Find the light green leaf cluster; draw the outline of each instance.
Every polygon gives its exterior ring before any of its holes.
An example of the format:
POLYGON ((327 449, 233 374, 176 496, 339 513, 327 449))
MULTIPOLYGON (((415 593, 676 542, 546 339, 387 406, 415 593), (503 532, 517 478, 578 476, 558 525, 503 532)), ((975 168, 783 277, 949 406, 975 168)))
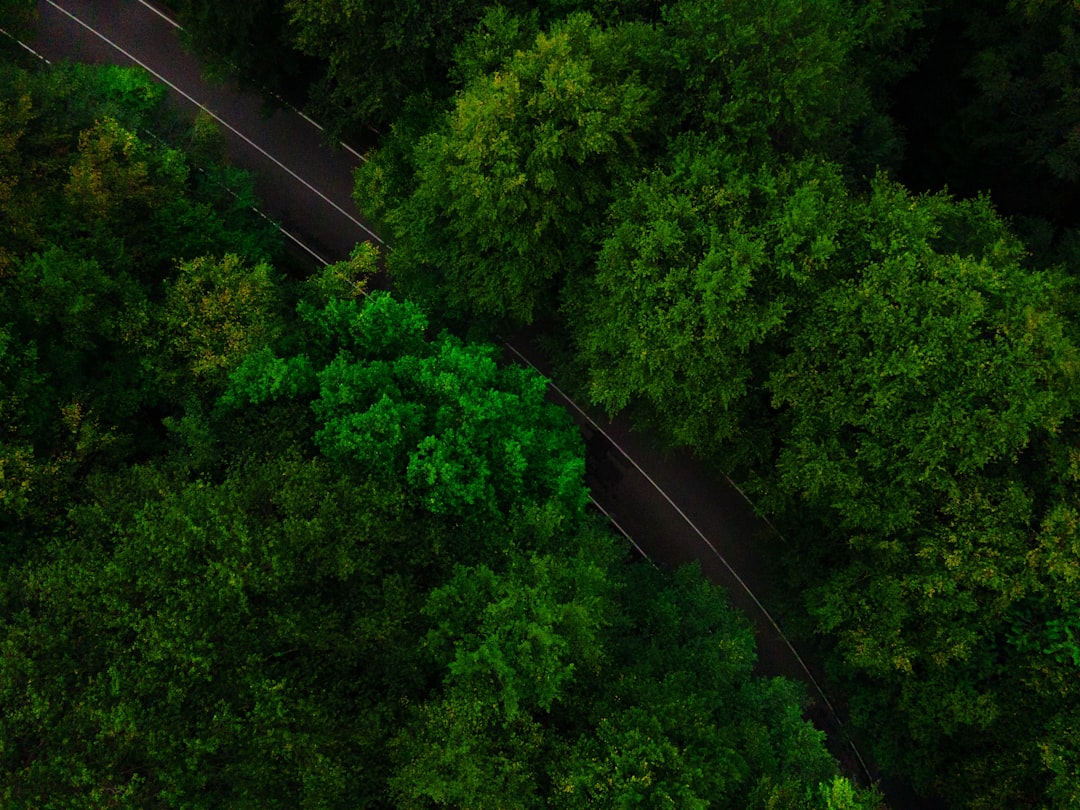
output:
POLYGON ((311 353, 281 359, 264 350, 251 355, 232 376, 232 384, 220 401, 222 408, 298 396, 311 396, 311 408, 320 426, 314 441, 327 456, 377 479, 408 480, 418 506, 435 514, 456 516, 474 522, 515 511, 558 506, 565 520, 580 513, 585 499, 579 483, 584 464, 579 448, 566 429, 567 417, 543 401, 547 383, 537 375, 516 367, 499 368, 494 347, 465 343, 445 333, 430 341, 425 334, 427 322, 416 306, 379 293, 358 300, 333 298, 320 308, 302 302, 299 312, 311 329, 311 353))

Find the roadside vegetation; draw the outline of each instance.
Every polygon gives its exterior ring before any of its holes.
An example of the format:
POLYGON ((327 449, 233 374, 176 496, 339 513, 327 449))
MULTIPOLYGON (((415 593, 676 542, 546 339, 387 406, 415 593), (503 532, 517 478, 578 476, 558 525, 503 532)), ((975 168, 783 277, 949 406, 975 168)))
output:
POLYGON ((625 410, 673 444, 690 447, 745 486, 790 539, 788 591, 804 596, 788 618, 826 645, 831 677, 850 695, 850 709, 882 768, 955 807, 1074 807, 1080 800, 1080 540, 1077 353, 1080 181, 1080 14, 1074 2, 830 2, 673 0, 669 2, 409 3, 264 0, 255 4, 177 0, 194 42, 269 82, 289 85, 345 135, 372 124, 383 133, 378 150, 357 179, 356 198, 395 245, 387 263, 399 289, 437 317, 504 329, 530 323, 546 332, 580 394, 613 413, 625 410), (290 59, 267 66, 268 50, 248 46, 268 38, 289 48, 290 59))
POLYGON ((5 44, 0 52, 0 724, 0 803, 7 808, 216 808, 496 807, 875 808, 879 799, 841 776, 819 733, 804 718, 801 685, 754 676, 755 650, 750 626, 693 567, 667 574, 637 560, 587 507, 582 440, 565 414, 544 400, 545 380, 501 361, 495 348, 436 328, 418 304, 365 288, 378 256, 368 247, 302 281, 283 276, 277 232, 250 214, 251 180, 224 162, 220 140, 208 120, 178 123, 163 104, 164 91, 136 70, 108 67, 22 65, 23 54, 5 44))

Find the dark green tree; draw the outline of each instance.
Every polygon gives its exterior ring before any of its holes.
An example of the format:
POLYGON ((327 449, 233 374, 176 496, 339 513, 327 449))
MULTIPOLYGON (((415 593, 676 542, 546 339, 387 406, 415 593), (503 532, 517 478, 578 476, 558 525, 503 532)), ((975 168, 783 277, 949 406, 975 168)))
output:
POLYGON ((610 539, 596 533, 592 537, 579 535, 577 552, 516 557, 507 571, 499 575, 486 566, 459 567, 446 585, 431 592, 424 610, 432 624, 423 644, 447 675, 438 696, 415 709, 411 723, 398 735, 394 746, 399 765, 392 782, 400 806, 545 807, 545 771, 552 766, 550 717, 568 700, 569 684, 581 668, 598 669, 602 655, 602 632, 609 618, 611 592, 605 569, 614 555, 610 539))
POLYGON ((642 53, 655 36, 652 29, 634 24, 604 30, 587 15, 573 15, 537 37, 527 50, 514 51, 497 70, 470 77, 438 129, 420 140, 411 155, 416 187, 406 199, 388 198, 380 186, 378 160, 361 172, 357 201, 387 225, 397 241, 388 265, 407 293, 449 306, 453 310, 526 323, 554 311, 563 279, 586 268, 591 260, 595 231, 619 181, 629 175, 662 125, 654 111, 655 93, 638 79, 642 53))
POLYGON ((325 62, 325 72, 311 92, 316 109, 325 110, 332 118, 383 126, 390 123, 408 97, 426 93, 444 99, 448 92, 447 75, 456 45, 481 17, 487 4, 478 0, 456 0, 435 5, 419 3, 394 3, 383 0, 343 3, 333 0, 302 2, 286 0, 284 6, 290 16, 290 36, 300 50, 325 62))
POLYGON ((12 36, 17 37, 25 34, 32 29, 36 16, 35 3, 30 0, 0 0, 0 26, 12 36))
POLYGON ((306 98, 309 86, 320 74, 326 52, 316 53, 317 59, 306 55, 296 45, 289 25, 290 13, 285 3, 280 0, 256 0, 252 2, 207 2, 203 0, 177 0, 171 3, 184 27, 184 36, 194 51, 200 55, 213 73, 223 77, 240 76, 260 89, 302 101, 306 98))
POLYGON ((783 0, 724 2, 717 0, 682 0, 665 5, 663 12, 665 55, 673 86, 666 91, 672 106, 687 130, 707 132, 729 152, 749 154, 751 163, 771 160, 773 154, 800 156, 810 151, 853 166, 857 177, 895 160, 897 145, 887 120, 875 109, 859 49, 869 32, 888 42, 914 22, 904 8, 887 19, 879 4, 828 3, 815 5, 783 0))
POLYGON ((1042 217, 1059 226, 1076 226, 1080 181, 1080 11, 1074 3, 1010 2, 945 3, 925 32, 929 56, 919 70, 896 89, 897 114, 910 136, 909 158, 903 170, 904 179, 919 191, 947 185, 955 192, 969 197, 986 191, 1007 214, 1042 217))
POLYGON ((420 682, 410 659, 417 594, 400 562, 390 559, 415 530, 392 488, 343 479, 325 464, 282 447, 280 456, 237 462, 221 484, 175 481, 157 469, 139 468, 94 482, 94 499, 74 512, 70 538, 52 545, 45 559, 10 574, 0 600, 3 655, 0 701, 3 705, 0 793, 12 807, 105 807, 188 806, 344 807, 371 802, 386 775, 385 739, 396 701, 387 696, 406 694, 420 682))
POLYGON ((672 153, 670 170, 654 172, 634 184, 610 209, 608 235, 597 260, 596 274, 575 288, 566 306, 580 364, 585 370, 590 398, 613 414, 630 404, 673 442, 735 459, 768 459, 771 426, 761 418, 769 406, 761 391, 775 355, 783 351, 808 297, 835 274, 841 227, 848 198, 836 167, 811 158, 788 166, 747 168, 741 159, 699 137, 686 137, 672 153))
MULTIPOLYGON (((160 418, 179 409, 184 390, 195 388, 182 359, 169 343, 197 325, 180 312, 178 290, 186 289, 191 310, 196 289, 175 280, 179 259, 195 260, 209 249, 241 249, 258 263, 276 250, 266 231, 194 184, 184 152, 134 133, 148 128, 172 137, 179 129, 162 107, 164 90, 140 70, 67 64, 31 72, 6 64, 0 67, 0 315, 4 378, 0 386, 0 455, 4 469, 2 517, 6 551, 17 557, 48 535, 48 525, 62 516, 78 492, 77 480, 97 465, 118 463, 132 452, 148 452, 160 442, 160 418), (164 308, 176 319, 166 326, 164 308)), ((231 282, 217 285, 216 295, 234 299, 218 307, 218 321, 203 328, 235 330, 242 318, 236 310, 244 284, 235 272, 231 282)), ((261 301, 248 300, 243 340, 250 343, 264 326, 272 332, 275 314, 261 301)), ((202 258, 193 264, 205 269, 210 262, 202 258)))
POLYGON ((1069 702, 1012 679, 1031 665, 1019 661, 1003 639, 1030 598, 1042 606, 1034 626, 1073 604, 1075 585, 1040 572, 1031 555, 1050 514, 1070 514, 1076 499, 1075 482, 1047 486, 1048 471, 1039 460, 1076 416, 1076 350, 1055 307, 1061 276, 1025 267, 1023 248, 984 199, 958 203, 943 195, 915 197, 882 178, 842 239, 854 261, 851 276, 822 290, 767 384, 784 425, 783 443, 767 493, 785 514, 818 515, 817 529, 806 538, 801 566, 815 557, 829 574, 807 592, 819 629, 837 639, 837 674, 853 683, 853 706, 861 723, 878 725, 888 715, 891 734, 877 743, 883 766, 904 769, 922 785, 963 803, 1024 804, 1041 802, 1040 733, 1017 734, 1020 718, 1069 715, 1069 702))

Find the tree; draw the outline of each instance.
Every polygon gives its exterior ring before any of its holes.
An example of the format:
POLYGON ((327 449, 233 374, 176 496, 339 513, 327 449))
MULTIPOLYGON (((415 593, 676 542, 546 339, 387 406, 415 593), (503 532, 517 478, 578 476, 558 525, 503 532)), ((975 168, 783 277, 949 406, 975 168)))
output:
POLYGON ((530 49, 513 53, 496 72, 470 76, 439 128, 419 141, 411 158, 415 173, 415 190, 404 201, 367 195, 379 170, 378 162, 361 173, 357 193, 361 205, 386 222, 395 238, 395 252, 388 258, 389 268, 409 295, 446 303, 452 310, 526 323, 553 311, 563 279, 583 270, 591 259, 593 233, 618 181, 629 174, 662 125, 653 112, 655 93, 637 79, 641 53, 653 35, 650 28, 629 24, 603 30, 588 15, 572 15, 536 38, 530 49))
POLYGON ((253 2, 206 2, 202 0, 180 0, 172 4, 184 29, 183 36, 214 73, 227 77, 238 74, 261 90, 283 94, 299 103, 306 97, 309 84, 318 77, 325 51, 312 57, 304 55, 296 46, 289 25, 290 15, 285 3, 278 0, 257 0, 253 2))
POLYGON ((235 373, 221 403, 232 407, 297 396, 309 401, 319 427, 314 440, 325 455, 377 479, 407 480, 415 505, 434 514, 453 516, 474 526, 513 514, 543 513, 553 528, 579 514, 585 503, 580 479, 584 468, 578 440, 566 429, 568 416, 543 401, 546 382, 529 370, 497 366, 494 347, 465 343, 445 333, 430 341, 425 338, 426 320, 417 307, 378 293, 360 300, 332 299, 321 308, 301 303, 300 313, 310 329, 309 352, 281 359, 267 352, 253 354, 235 373))
POLYGON ((1056 276, 1024 268, 1022 247, 984 200, 956 204, 944 195, 913 199, 901 188, 879 177, 864 213, 853 221, 849 241, 855 276, 825 288, 814 304, 814 314, 795 337, 791 354, 774 369, 769 385, 777 406, 787 408, 792 416, 788 449, 781 454, 779 468, 786 492, 799 492, 804 503, 828 505, 843 517, 844 531, 890 531, 913 526, 925 512, 922 498, 956 492, 961 478, 995 464, 1012 462, 1036 436, 1054 432, 1075 405, 1069 389, 1074 350, 1054 309, 1056 276))
POLYGON ((752 677, 755 656, 753 636, 744 620, 693 566, 667 576, 642 565, 618 573, 621 615, 606 638, 604 665, 575 694, 575 705, 587 707, 555 769, 552 788, 553 806, 569 808, 639 804, 648 807, 817 807, 825 788, 852 795, 851 807, 875 807, 873 794, 853 790, 849 782, 837 778, 835 763, 822 746, 822 736, 800 717, 800 692, 792 682, 752 677))
POLYGON ((1057 227, 1077 225, 1078 182, 1080 178, 1080 87, 1077 82, 1080 59, 1080 13, 1074 4, 1015 1, 1006 3, 946 3, 934 18, 937 25, 927 28, 928 57, 918 72, 896 88, 897 116, 910 133, 909 157, 903 169, 904 180, 918 190, 946 185, 964 197, 988 192, 1004 213, 1045 218, 1057 227))
POLYGON ((32 28, 36 17, 35 4, 30 0, 1 0, 0 5, 0 26, 10 34, 17 37, 23 35, 32 28))
POLYGON ((630 404, 674 442, 733 459, 767 458, 770 441, 761 417, 769 405, 757 393, 770 372, 773 355, 782 352, 807 297, 829 280, 840 249, 839 233, 848 199, 837 169, 814 159, 772 167, 747 168, 741 158, 699 138, 686 137, 673 152, 670 170, 650 173, 611 206, 608 235, 598 258, 596 274, 576 287, 566 306, 579 362, 587 374, 590 398, 613 414, 630 404))
POLYGON ((0 623, 2 732, 0 794, 8 804, 49 807, 93 804, 102 807, 188 806, 345 807, 368 802, 385 778, 385 742, 397 698, 416 688, 411 620, 419 608, 408 569, 392 558, 412 529, 393 490, 342 479, 326 465, 282 446, 279 457, 237 460, 221 483, 175 480, 160 469, 136 468, 95 480, 92 499, 73 512, 68 539, 51 544, 44 558, 12 571, 4 584, 0 623), (357 707, 368 707, 371 714, 357 718, 357 707))
POLYGON ((1023 248, 985 201, 956 202, 944 195, 914 197, 882 177, 843 239, 851 253, 853 275, 819 292, 786 355, 775 366, 767 384, 786 429, 769 490, 774 510, 819 516, 803 565, 813 558, 830 573, 807 593, 820 630, 837 639, 837 670, 856 683, 853 708, 861 723, 880 723, 889 712, 893 742, 877 741, 883 766, 903 768, 925 787, 973 802, 1035 802, 1040 778, 1035 739, 1022 743, 1012 724, 1020 715, 1039 716, 1056 705, 1010 679, 1021 665, 1001 643, 1017 609, 1034 593, 1057 592, 1058 605, 1069 605, 1075 589, 1051 585, 1031 567, 1032 543, 1046 514, 1074 501, 1075 489, 1047 490, 1037 459, 1076 415, 1076 350, 1055 307, 1060 277, 1025 267, 1023 248))
POLYGON ((280 320, 280 292, 274 281, 270 266, 264 262, 250 268, 234 253, 221 258, 203 257, 180 263, 175 280, 167 286, 162 319, 166 335, 164 339, 178 358, 183 377, 210 384, 223 384, 228 373, 233 370, 249 355, 275 341, 282 327, 280 320))
POLYGON ((437 99, 447 96, 446 77, 455 46, 480 18, 486 5, 476 0, 457 0, 435 6, 420 3, 406 4, 372 0, 356 3, 341 3, 334 0, 307 2, 287 1, 284 5, 290 16, 290 36, 302 52, 325 61, 325 73, 311 91, 316 107, 331 114, 331 119, 385 126, 410 96, 428 92, 437 99))
POLYGON ((507 571, 499 575, 485 565, 458 568, 447 584, 430 592, 424 611, 432 623, 423 645, 445 673, 444 686, 436 698, 416 708, 410 723, 398 734, 394 745, 399 766, 391 783, 402 807, 441 805, 480 807, 544 806, 544 772, 552 763, 550 716, 567 700, 568 685, 580 668, 597 668, 602 658, 601 633, 607 620, 610 591, 605 569, 614 555, 610 538, 594 532, 579 535, 580 548, 554 556, 522 554, 513 558, 507 571))
MULTIPOLYGON (((31 73, 6 64, 0 71, 0 209, 3 213, 0 241, 0 446, 6 561, 16 561, 48 539, 56 523, 79 496, 78 482, 96 467, 121 463, 134 452, 153 453, 161 439, 161 418, 178 414, 182 392, 197 387, 168 343, 164 299, 170 298, 168 317, 184 318, 178 290, 185 290, 192 310, 197 287, 204 305, 217 293, 219 322, 203 329, 233 328, 232 341, 250 341, 277 316, 251 297, 242 316, 222 300, 246 288, 237 268, 229 284, 175 284, 178 260, 204 255, 208 247, 247 250, 256 263, 271 256, 275 240, 227 207, 215 208, 192 180, 184 153, 134 133, 146 128, 173 133, 162 106, 165 91, 140 70, 67 64, 31 73), (242 320, 246 335, 240 339, 228 319, 242 320)), ((189 335, 198 326, 188 317, 189 335)))
POLYGON ((610 541, 585 531, 576 552, 556 558, 519 555, 502 575, 482 566, 458 569, 448 584, 431 592, 424 612, 433 621, 424 641, 427 653, 439 661, 446 678, 433 698, 416 707, 393 743, 398 766, 392 781, 400 806, 541 807, 643 806, 718 807, 873 807, 875 797, 839 777, 818 733, 800 717, 798 690, 789 681, 753 678, 754 640, 747 626, 695 569, 684 569, 673 577, 642 565, 614 566, 610 541))
POLYGON ((710 0, 680 0, 663 8, 664 53, 674 79, 669 93, 684 127, 722 139, 727 151, 749 154, 751 164, 771 159, 772 154, 799 156, 813 152, 844 163, 854 162, 863 173, 894 157, 895 144, 887 122, 874 110, 857 53, 861 28, 903 30, 907 20, 884 25, 875 20, 874 8, 844 3, 808 4, 778 0, 733 3, 710 0))

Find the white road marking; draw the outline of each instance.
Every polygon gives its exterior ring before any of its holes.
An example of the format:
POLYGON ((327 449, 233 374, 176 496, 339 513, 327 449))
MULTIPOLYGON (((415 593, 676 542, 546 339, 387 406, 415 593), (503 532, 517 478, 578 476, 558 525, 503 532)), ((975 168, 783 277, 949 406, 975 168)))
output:
POLYGON ((13 41, 31 54, 49 65, 53 64, 46 58, 40 54, 27 44, 16 38, 6 30, 0 28, 0 34, 7 37, 13 41))
POLYGON ((641 556, 655 568, 657 567, 646 552, 637 543, 632 537, 602 505, 600 505, 590 493, 589 498, 590 502, 611 524, 620 533, 631 543, 641 556))
POLYGON ((151 74, 160 81, 211 116, 230 131, 279 167, 309 190, 360 228, 379 244, 385 244, 384 240, 373 231, 303 178, 207 107, 100 32, 51 0, 45 0, 48 4, 90 32, 151 74))
POLYGON ((182 30, 182 26, 176 21, 163 12, 144 0, 138 0, 139 3, 157 15, 178 30, 182 30))

